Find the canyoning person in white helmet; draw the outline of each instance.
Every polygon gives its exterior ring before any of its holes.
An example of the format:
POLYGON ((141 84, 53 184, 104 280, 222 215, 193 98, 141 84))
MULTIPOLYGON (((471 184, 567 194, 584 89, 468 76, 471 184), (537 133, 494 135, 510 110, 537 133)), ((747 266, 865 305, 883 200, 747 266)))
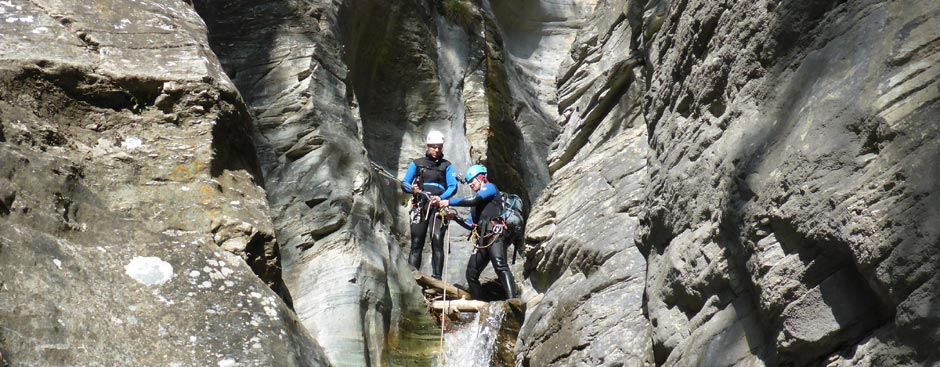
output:
POLYGON ((488 181, 486 168, 482 165, 476 164, 467 169, 465 179, 476 194, 470 196, 448 200, 443 198, 432 198, 433 202, 442 208, 450 206, 470 207, 470 217, 465 219, 451 213, 450 217, 463 227, 472 231, 474 249, 468 261, 466 272, 469 291, 474 299, 481 299, 482 293, 482 287, 478 277, 490 261, 505 292, 506 299, 515 298, 515 282, 507 261, 507 249, 510 243, 510 233, 504 221, 498 220, 503 208, 499 202, 499 191, 496 186, 488 181))
POLYGON ((430 197, 449 198, 457 191, 457 177, 450 162, 443 158, 444 135, 440 132, 431 130, 428 134, 425 141, 427 148, 425 156, 417 159, 410 163, 402 183, 402 190, 413 195, 410 219, 411 243, 409 258, 409 264, 418 269, 420 268, 425 240, 430 230, 431 238, 432 260, 432 278, 441 279, 443 269, 444 257, 443 243, 448 221, 440 216, 440 212, 431 202, 430 197))

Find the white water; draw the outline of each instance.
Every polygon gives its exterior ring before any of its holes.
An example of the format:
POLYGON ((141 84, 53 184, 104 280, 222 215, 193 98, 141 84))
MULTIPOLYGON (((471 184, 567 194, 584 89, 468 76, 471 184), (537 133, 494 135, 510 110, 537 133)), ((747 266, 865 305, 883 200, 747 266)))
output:
POLYGON ((486 311, 473 314, 467 314, 473 321, 463 325, 457 330, 444 334, 444 341, 443 352, 434 366, 445 367, 488 367, 495 351, 497 335, 505 317, 505 309, 502 302, 490 302, 486 311), (481 320, 481 315, 485 315, 485 319, 481 320))

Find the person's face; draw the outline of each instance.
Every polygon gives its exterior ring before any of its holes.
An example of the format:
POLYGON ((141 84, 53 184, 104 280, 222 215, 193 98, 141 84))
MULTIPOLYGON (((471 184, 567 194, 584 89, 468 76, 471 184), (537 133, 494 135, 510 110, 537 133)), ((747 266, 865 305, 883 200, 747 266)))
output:
POLYGON ((433 158, 437 158, 441 157, 443 145, 441 144, 428 144, 427 147, 428 152, 433 158))
POLYGON ((475 192, 479 191, 482 185, 482 175, 477 175, 476 177, 471 180, 469 184, 472 190, 475 192))

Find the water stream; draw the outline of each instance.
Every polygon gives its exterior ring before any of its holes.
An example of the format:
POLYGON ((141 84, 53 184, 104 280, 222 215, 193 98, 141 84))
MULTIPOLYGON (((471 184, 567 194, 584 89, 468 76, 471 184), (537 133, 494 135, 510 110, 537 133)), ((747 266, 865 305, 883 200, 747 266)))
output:
POLYGON ((438 357, 435 366, 442 367, 489 367, 496 348, 497 337, 506 314, 503 302, 491 302, 483 312, 475 313, 465 313, 461 316, 471 321, 455 327, 456 330, 445 333, 442 353, 438 357))

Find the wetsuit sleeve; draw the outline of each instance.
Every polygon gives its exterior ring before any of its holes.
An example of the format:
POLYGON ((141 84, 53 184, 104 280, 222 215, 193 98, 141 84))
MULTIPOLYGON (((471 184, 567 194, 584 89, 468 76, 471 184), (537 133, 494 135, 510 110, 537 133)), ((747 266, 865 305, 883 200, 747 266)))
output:
POLYGON ((402 190, 407 193, 411 193, 411 184, 413 181, 417 170, 414 162, 410 162, 406 174, 402 181, 402 190))
POLYGON ((453 196, 457 189, 457 184, 456 175, 454 170, 453 165, 448 165, 445 173, 446 179, 447 189, 439 196, 443 199, 448 199, 453 196))
POLYGON ((492 183, 487 183, 475 194, 470 196, 449 200, 449 205, 453 206, 468 207, 475 206, 486 202, 495 197, 498 192, 497 188, 492 183))
POLYGON ((474 206, 483 202, 483 200, 478 193, 470 196, 458 198, 450 199, 448 204, 451 206, 466 207, 470 207, 474 206))
POLYGON ((456 215, 454 221, 462 227, 468 230, 473 230, 474 226, 473 222, 471 218, 464 218, 458 215, 456 215))

